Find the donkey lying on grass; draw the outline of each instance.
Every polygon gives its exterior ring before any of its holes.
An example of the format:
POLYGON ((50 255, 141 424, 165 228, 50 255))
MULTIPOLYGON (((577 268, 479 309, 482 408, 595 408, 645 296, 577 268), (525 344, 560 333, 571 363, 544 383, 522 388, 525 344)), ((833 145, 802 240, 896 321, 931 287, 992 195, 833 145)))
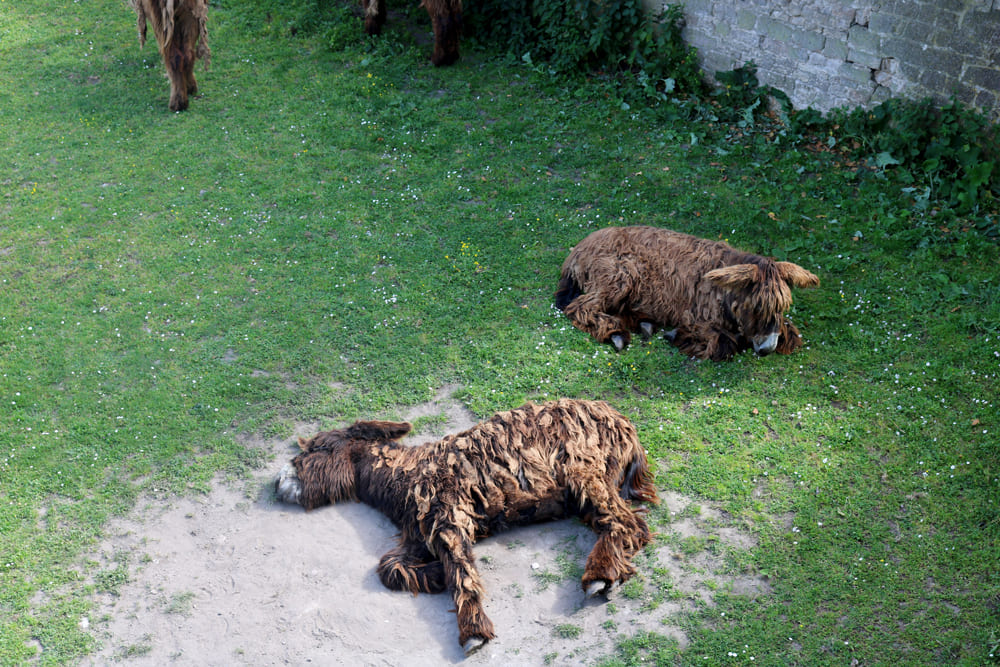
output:
POLYGON ((761 357, 770 353, 789 354, 803 345, 799 330, 783 315, 792 305, 791 289, 818 286, 818 276, 795 264, 736 250, 724 242, 698 238, 669 230, 645 226, 603 228, 590 234, 574 247, 564 262, 554 304, 567 315, 574 326, 592 335, 598 342, 610 342, 620 351, 629 344, 632 330, 651 335, 656 328, 673 328, 665 335, 687 355, 714 360, 725 360, 750 347, 761 357))
POLYGON ((279 500, 303 505, 307 509, 347 499, 358 499, 385 513, 400 529, 399 545, 382 557, 377 570, 382 583, 389 589, 428 593, 451 592, 455 601, 460 643, 468 656, 495 637, 493 625, 482 607, 485 593, 471 548, 477 539, 515 525, 577 515, 599 535, 580 582, 587 596, 607 594, 636 572, 630 559, 652 539, 648 526, 630 500, 658 502, 647 460, 632 423, 606 403, 565 399, 540 405, 527 404, 515 410, 500 413, 466 431, 410 448, 397 441, 411 430, 409 422, 359 421, 349 427, 320 433, 308 440, 298 439, 302 452, 284 467, 275 483, 279 500))

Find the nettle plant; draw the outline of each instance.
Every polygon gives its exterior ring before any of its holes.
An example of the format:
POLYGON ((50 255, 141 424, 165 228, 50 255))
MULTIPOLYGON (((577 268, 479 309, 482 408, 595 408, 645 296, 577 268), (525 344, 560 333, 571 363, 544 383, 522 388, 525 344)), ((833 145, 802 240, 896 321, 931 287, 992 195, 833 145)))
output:
POLYGON ((916 201, 936 202, 955 209, 956 213, 969 213, 1000 197, 1000 134, 985 116, 953 99, 943 106, 930 98, 919 101, 891 99, 871 109, 837 110, 829 116, 842 145, 846 144, 859 157, 866 158, 877 168, 893 167, 904 181, 911 181, 916 201))
POLYGON ((695 49, 685 44, 681 37, 684 22, 682 5, 667 5, 662 13, 653 15, 644 9, 642 0, 480 0, 466 7, 465 19, 470 32, 485 41, 496 42, 526 62, 541 63, 558 72, 587 71, 610 68, 635 72, 644 85, 660 93, 692 94, 701 90, 703 84, 695 49))

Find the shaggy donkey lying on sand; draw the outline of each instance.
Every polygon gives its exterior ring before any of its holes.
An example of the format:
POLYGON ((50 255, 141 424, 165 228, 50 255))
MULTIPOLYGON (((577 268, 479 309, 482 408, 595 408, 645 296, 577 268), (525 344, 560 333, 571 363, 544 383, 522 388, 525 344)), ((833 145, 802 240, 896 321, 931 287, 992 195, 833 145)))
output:
POLYGON ((588 558, 581 585, 588 596, 608 593, 636 572, 630 559, 652 539, 640 511, 631 507, 630 500, 658 502, 647 460, 632 423, 606 403, 565 399, 540 405, 529 403, 513 411, 499 413, 466 431, 411 448, 396 441, 412 429, 409 423, 361 420, 346 428, 324 432, 298 442, 303 451, 284 467, 275 483, 280 500, 303 505, 306 509, 351 498, 365 502, 388 516, 400 529, 399 545, 382 557, 377 570, 383 585, 394 590, 434 593, 450 590, 455 601, 460 643, 469 655, 495 637, 493 625, 482 607, 485 594, 472 551, 475 540, 514 525, 578 515, 599 537, 588 558))
POLYGON ((721 361, 751 347, 761 356, 774 352, 789 354, 803 344, 798 329, 783 316, 792 304, 791 287, 817 287, 819 278, 798 265, 736 250, 724 242, 707 240, 652 226, 610 227, 593 232, 573 248, 563 265, 555 302, 576 327, 621 350, 629 344, 632 330, 650 336, 656 328, 674 328, 665 335, 687 355, 721 361))
POLYGON ((171 88, 169 103, 169 108, 174 111, 182 111, 188 108, 188 97, 197 93, 197 84, 194 74, 195 59, 203 58, 207 69, 210 57, 207 29, 208 0, 129 0, 136 13, 140 45, 145 45, 147 33, 147 21, 151 22, 161 56, 166 69, 171 88))

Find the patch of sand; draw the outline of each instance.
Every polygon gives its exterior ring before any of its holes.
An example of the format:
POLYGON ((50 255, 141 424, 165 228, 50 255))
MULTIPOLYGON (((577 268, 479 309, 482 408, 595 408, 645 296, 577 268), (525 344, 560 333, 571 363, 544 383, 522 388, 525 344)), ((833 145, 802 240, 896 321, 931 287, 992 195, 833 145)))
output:
MULTIPOLYGON (((612 596, 613 607, 600 600, 585 601, 578 581, 560 575, 568 561, 582 566, 595 541, 594 533, 578 522, 567 520, 518 528, 479 542, 474 549, 487 592, 486 610, 496 626, 497 639, 466 660, 460 648, 450 595, 413 595, 385 590, 374 571, 381 554, 395 545, 395 527, 382 515, 362 504, 343 504, 310 512, 274 501, 271 480, 298 449, 291 440, 266 444, 276 456, 247 491, 217 483, 209 495, 145 504, 129 518, 114 522, 96 558, 114 567, 126 554, 130 579, 115 596, 107 594, 100 599, 98 617, 79 621, 94 632, 103 648, 82 663, 86 666, 122 662, 132 665, 196 664, 201 665, 405 665, 414 667, 463 663, 515 665, 583 664, 613 653, 617 637, 652 630, 686 644, 684 633, 668 623, 674 613, 711 602, 712 590, 720 589, 748 595, 767 594, 767 583, 756 577, 723 577, 723 556, 702 552, 693 560, 680 557, 669 541, 655 549, 655 559, 668 570, 682 596, 651 609, 643 609, 644 600, 612 596)), ((677 536, 713 534, 720 544, 742 550, 754 546, 749 536, 721 523, 719 511, 703 506, 700 514, 659 529, 661 535, 677 527, 677 536)), ((421 434, 411 440, 421 442, 470 427, 475 419, 444 390, 433 402, 413 409, 405 419, 442 415, 438 434, 421 434)), ((676 494, 664 494, 666 507, 679 513, 692 502, 676 494)))

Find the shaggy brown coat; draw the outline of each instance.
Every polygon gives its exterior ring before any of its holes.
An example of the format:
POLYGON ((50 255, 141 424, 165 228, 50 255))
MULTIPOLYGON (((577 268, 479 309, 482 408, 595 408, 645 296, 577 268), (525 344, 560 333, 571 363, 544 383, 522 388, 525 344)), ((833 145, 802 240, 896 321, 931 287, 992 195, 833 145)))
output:
POLYGON ((649 336, 655 328, 673 328, 666 336, 687 355, 721 361, 752 347, 760 356, 774 352, 789 354, 803 344, 798 329, 783 316, 792 304, 791 287, 812 287, 820 284, 817 276, 797 265, 736 250, 724 242, 708 240, 654 227, 636 226, 603 228, 589 235, 570 252, 562 267, 561 277, 555 299, 557 307, 564 311, 574 325, 601 342, 611 342, 619 351, 629 344, 632 330, 649 336))
MULTIPOLYGON (((422 0, 421 4, 426 10, 431 18, 435 40, 433 52, 431 58, 434 65, 439 66, 451 65, 459 59, 459 40, 462 29, 462 0, 422 0)), ((365 29, 368 35, 379 35, 387 17, 385 0, 361 0, 361 5, 365 20, 365 29)))
POLYGON ((431 593, 451 590, 456 606, 459 640, 468 655, 495 637, 493 625, 483 609, 484 591, 471 548, 477 540, 510 526, 577 515, 599 534, 587 561, 581 584, 587 595, 606 594, 636 572, 630 560, 652 537, 640 511, 631 507, 630 500, 658 502, 647 460, 632 423, 606 403, 565 399, 540 405, 529 403, 513 411, 499 413, 466 431, 411 448, 396 441, 410 431, 410 423, 363 421, 298 442, 303 451, 284 467, 275 483, 279 500, 301 504, 307 509, 351 498, 364 502, 386 514, 400 529, 399 545, 384 555, 377 568, 381 580, 389 589, 431 593))
POLYGON ((195 61, 200 58, 204 60, 205 69, 208 69, 210 58, 207 29, 208 0, 129 0, 137 15, 137 23, 140 45, 145 46, 147 34, 147 22, 151 23, 171 87, 169 103, 169 108, 174 111, 182 111, 188 108, 189 96, 197 93, 197 84, 194 74, 195 61))

